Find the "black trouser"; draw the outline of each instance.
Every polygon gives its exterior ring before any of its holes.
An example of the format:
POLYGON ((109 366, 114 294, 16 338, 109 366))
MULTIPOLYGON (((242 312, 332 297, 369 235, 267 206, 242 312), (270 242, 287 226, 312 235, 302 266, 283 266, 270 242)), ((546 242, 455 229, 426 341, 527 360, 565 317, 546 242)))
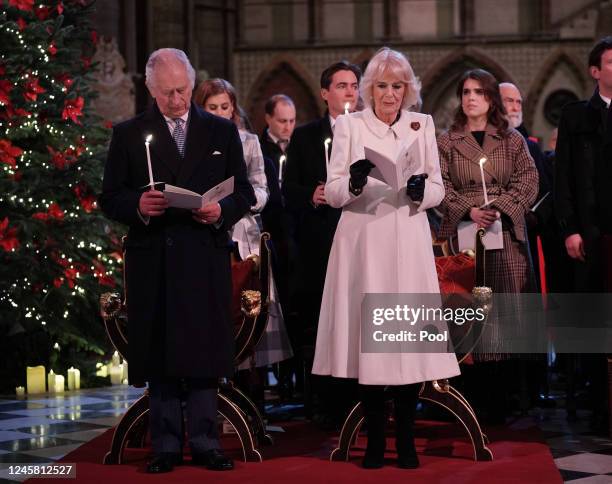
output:
POLYGON ((185 428, 181 401, 185 400, 186 419, 188 440, 192 453, 202 453, 208 450, 220 448, 217 420, 217 396, 218 378, 199 378, 179 379, 164 378, 149 382, 150 427, 153 451, 157 454, 164 453, 182 453, 185 428))

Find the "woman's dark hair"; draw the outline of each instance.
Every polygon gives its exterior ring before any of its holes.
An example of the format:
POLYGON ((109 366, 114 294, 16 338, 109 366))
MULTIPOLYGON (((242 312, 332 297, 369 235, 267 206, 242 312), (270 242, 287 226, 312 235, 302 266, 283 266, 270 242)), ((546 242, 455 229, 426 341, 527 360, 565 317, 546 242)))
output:
POLYGON ((451 129, 456 130, 461 130, 467 125, 467 117, 464 112, 461 103, 463 90, 466 80, 471 79, 479 82, 484 92, 485 99, 490 103, 487 118, 488 123, 496 127, 499 135, 505 137, 508 130, 508 122, 506 118, 506 112, 500 95, 498 82, 494 76, 486 70, 480 69, 473 69, 465 72, 460 79, 457 87, 456 94, 460 102, 454 117, 451 129))
POLYGON ((225 80, 220 78, 215 78, 206 80, 200 83, 196 89, 193 96, 196 104, 204 108, 207 100, 209 97, 225 93, 228 95, 233 108, 232 121, 239 126, 240 115, 241 109, 238 104, 237 99, 236 92, 232 84, 225 80))

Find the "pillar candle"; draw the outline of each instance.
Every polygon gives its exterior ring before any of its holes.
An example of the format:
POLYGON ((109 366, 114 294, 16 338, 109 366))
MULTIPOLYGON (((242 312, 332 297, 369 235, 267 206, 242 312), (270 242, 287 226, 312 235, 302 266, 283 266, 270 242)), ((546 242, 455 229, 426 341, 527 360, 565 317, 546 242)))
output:
POLYGON ((112 385, 116 385, 121 384, 122 381, 123 367, 121 364, 117 365, 111 364, 110 369, 110 377, 111 383, 112 385))
POLYGON ((16 396, 21 397, 25 395, 25 389, 23 386, 19 386, 17 387, 16 388, 16 396))
POLYGON ((65 387, 65 379, 63 375, 55 375, 55 385, 54 383, 55 389, 55 393, 64 393, 65 387))
POLYGON ((40 365, 35 367, 27 367, 26 370, 27 381, 26 385, 28 394, 32 394, 45 393, 46 389, 46 382, 45 380, 46 370, 44 366, 40 365))
POLYGON ((67 380, 68 390, 78 390, 80 387, 80 370, 71 367, 67 373, 67 380))
POLYGON ((111 361, 112 366, 113 365, 119 365, 121 362, 120 356, 119 355, 117 351, 116 350, 112 356, 111 361))
POLYGON ((48 388, 48 392, 51 393, 55 393, 55 382, 56 384, 55 375, 53 371, 54 370, 50 370, 47 377, 48 388))

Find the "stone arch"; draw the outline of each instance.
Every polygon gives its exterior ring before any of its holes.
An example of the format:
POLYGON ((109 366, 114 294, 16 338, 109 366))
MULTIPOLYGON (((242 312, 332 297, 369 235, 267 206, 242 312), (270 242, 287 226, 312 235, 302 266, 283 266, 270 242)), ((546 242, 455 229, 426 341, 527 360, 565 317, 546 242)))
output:
POLYGON ((494 75, 499 82, 513 82, 512 77, 508 71, 484 52, 474 47, 462 47, 442 58, 432 65, 421 79, 422 87, 421 94, 423 101, 423 112, 432 114, 437 128, 440 131, 448 128, 457 103, 455 96, 455 91, 458 80, 467 69, 482 68, 494 75))
POLYGON ((282 93, 291 97, 296 105, 297 116, 296 125, 310 121, 320 116, 324 109, 323 103, 320 99, 318 83, 296 59, 289 55, 282 54, 272 58, 266 67, 264 67, 253 83, 248 95, 246 103, 246 110, 256 133, 260 134, 265 127, 264 106, 269 97, 275 94, 282 93))
POLYGON ((588 95, 589 84, 589 79, 586 74, 586 64, 578 61, 570 54, 560 47, 550 54, 540 69, 535 79, 532 83, 529 91, 525 99, 523 111, 525 122, 530 125, 534 118, 541 96, 549 81, 552 74, 561 66, 565 65, 569 70, 580 87, 582 92, 576 93, 580 99, 586 94, 588 95))

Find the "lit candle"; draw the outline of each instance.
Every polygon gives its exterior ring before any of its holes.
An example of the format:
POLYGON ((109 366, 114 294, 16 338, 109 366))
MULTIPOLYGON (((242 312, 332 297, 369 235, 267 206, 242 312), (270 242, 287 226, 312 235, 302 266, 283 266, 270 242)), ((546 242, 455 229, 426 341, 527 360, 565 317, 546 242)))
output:
POLYGON ((122 381, 123 367, 121 364, 117 365, 112 364, 110 367, 110 377, 111 383, 112 385, 116 385, 121 384, 122 381))
POLYGON ((285 165, 287 159, 286 155, 281 155, 281 157, 279 159, 279 186, 282 182, 283 175, 283 171, 284 163, 285 165))
POLYGON ((344 106, 344 114, 348 115, 349 114, 349 110, 350 104, 349 102, 346 102, 344 106))
POLYGON ((118 365, 122 362, 121 361, 118 351, 115 351, 111 359, 111 365, 118 365))
POLYGON ((32 394, 45 393, 46 389, 46 385, 45 376, 46 370, 44 366, 40 365, 35 367, 27 367, 26 370, 27 381, 26 385, 28 394, 32 394))
POLYGON ((53 371, 54 370, 50 370, 47 377, 48 388, 48 392, 51 393, 55 393, 55 382, 56 384, 55 375, 53 371))
POLYGON ((122 363, 123 365, 123 370, 122 379, 123 381, 127 381, 128 379, 128 362, 125 360, 124 359, 122 363))
POLYGON ((67 370, 67 380, 68 390, 78 390, 80 387, 80 370, 72 367, 67 370))
POLYGON ((146 137, 145 142, 146 152, 147 156, 148 170, 149 178, 149 182, 151 189, 153 188, 154 184, 151 161, 149 145, 152 139, 152 135, 150 134, 146 137))
POLYGON ((55 375, 55 381, 54 385, 55 389, 55 393, 64 393, 65 387, 65 379, 63 375, 55 375))
POLYGON ((328 166, 329 162, 329 145, 331 142, 332 141, 331 138, 326 138, 324 142, 324 146, 326 163, 328 166))
POLYGON ((484 202, 485 208, 489 203, 487 191, 484 174, 484 170, 483 167, 487 160, 487 158, 486 157, 482 157, 479 161, 480 170, 483 189, 484 198, 484 202))
POLYGON ((16 387, 16 395, 17 397, 21 397, 25 396, 25 389, 23 386, 20 386, 16 387))

